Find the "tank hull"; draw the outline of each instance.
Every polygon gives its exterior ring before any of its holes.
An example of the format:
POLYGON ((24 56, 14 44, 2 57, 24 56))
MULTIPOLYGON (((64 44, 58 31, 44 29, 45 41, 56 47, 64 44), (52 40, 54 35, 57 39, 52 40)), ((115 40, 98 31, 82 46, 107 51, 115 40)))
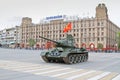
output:
POLYGON ((62 57, 64 56, 59 56, 57 57, 44 55, 41 56, 44 61, 46 62, 50 62, 61 63, 70 64, 74 64, 82 62, 86 62, 88 59, 88 52, 79 52, 81 53, 78 52, 76 53, 67 53, 67 56, 62 57))

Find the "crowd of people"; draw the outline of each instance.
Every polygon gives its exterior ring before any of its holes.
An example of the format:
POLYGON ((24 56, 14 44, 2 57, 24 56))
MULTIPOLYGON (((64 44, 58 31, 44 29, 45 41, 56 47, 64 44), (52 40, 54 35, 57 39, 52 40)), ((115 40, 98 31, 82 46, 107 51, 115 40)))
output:
MULTIPOLYGON (((22 45, 22 47, 19 45, 15 45, 17 46, 12 47, 8 45, 4 45, 0 44, 0 47, 3 48, 17 49, 21 49, 32 50, 38 50, 51 49, 51 47, 49 47, 49 48, 44 46, 40 47, 36 46, 38 47, 34 46, 30 47, 31 46, 27 47, 23 47, 22 45)), ((85 49, 89 52, 93 52, 97 53, 101 52, 108 53, 116 52, 120 52, 120 50, 114 50, 110 49, 106 50, 96 49, 98 50, 91 50, 93 49, 89 50, 91 49, 85 49)))

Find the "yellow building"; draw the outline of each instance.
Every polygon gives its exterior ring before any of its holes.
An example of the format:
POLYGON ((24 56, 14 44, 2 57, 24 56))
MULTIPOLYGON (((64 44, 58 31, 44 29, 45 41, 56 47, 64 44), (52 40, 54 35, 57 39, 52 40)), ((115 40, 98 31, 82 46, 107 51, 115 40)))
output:
POLYGON ((38 37, 41 36, 54 40, 58 40, 64 38, 65 38, 66 34, 64 33, 63 32, 64 27, 70 22, 72 23, 72 30, 67 32, 69 33, 67 34, 72 34, 74 36, 76 44, 80 47, 85 47, 90 49, 94 49, 98 48, 98 46, 102 45, 103 48, 114 48, 116 43, 117 43, 116 39, 116 35, 119 30, 120 32, 120 28, 112 22, 109 20, 107 12, 107 8, 106 8, 105 4, 99 4, 96 8, 96 14, 95 18, 81 18, 77 16, 73 16, 69 17, 69 16, 62 15, 47 17, 44 19, 38 24, 33 24, 31 18, 25 17, 22 20, 21 26, 22 32, 22 36, 21 38, 22 44, 28 44, 29 39, 34 39, 37 43, 35 44, 39 44, 41 46, 47 42, 47 41, 40 38, 38 37))

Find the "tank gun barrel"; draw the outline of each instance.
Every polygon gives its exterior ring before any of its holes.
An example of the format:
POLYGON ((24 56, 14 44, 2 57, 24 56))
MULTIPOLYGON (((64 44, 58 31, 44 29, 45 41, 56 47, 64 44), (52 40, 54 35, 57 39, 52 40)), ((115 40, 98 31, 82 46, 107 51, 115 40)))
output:
POLYGON ((39 35, 40 38, 53 42, 57 44, 60 44, 58 42, 47 38, 40 36, 39 35))
POLYGON ((55 41, 41 36, 39 36, 40 38, 50 41, 57 44, 55 45, 58 47, 63 47, 66 48, 64 47, 69 48, 77 48, 74 46, 66 45, 66 44, 55 41))

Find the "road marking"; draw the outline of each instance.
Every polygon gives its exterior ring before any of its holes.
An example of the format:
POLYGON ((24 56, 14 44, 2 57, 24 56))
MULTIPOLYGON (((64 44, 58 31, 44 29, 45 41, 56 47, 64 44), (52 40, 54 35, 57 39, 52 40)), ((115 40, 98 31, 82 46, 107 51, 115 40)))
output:
POLYGON ((79 69, 79 70, 75 70, 68 72, 60 73, 52 76, 52 77, 56 77, 64 75, 71 73, 80 71, 80 70, 84 70, 83 69, 79 69))
POLYGON ((70 80, 72 80, 79 77, 92 73, 91 74, 96 71, 94 71, 93 69, 93 71, 89 71, 84 73, 79 74, 65 79, 70 80))
POLYGON ((111 73, 112 72, 105 72, 101 74, 92 78, 88 79, 89 80, 98 80, 103 77, 111 73))
POLYGON ((111 73, 106 76, 98 80, 110 80, 114 78, 114 77, 118 75, 118 73, 111 73))
POLYGON ((90 70, 83 70, 85 69, 78 71, 67 74, 66 75, 58 76, 60 78, 66 79, 70 77, 75 75, 85 73, 83 72, 88 72, 90 70))
MULTIPOLYGON (((42 68, 43 66, 40 66, 33 65, 31 66, 16 66, 12 67, 14 66, 10 67, 7 66, 3 69, 8 69, 20 71, 21 70, 29 70, 35 68, 42 68)), ((50 66, 45 66, 43 67, 48 67, 50 66)))
POLYGON ((36 66, 34 67, 28 67, 15 69, 13 70, 19 71, 23 71, 34 70, 37 69, 35 70, 39 69, 43 68, 41 69, 46 68, 51 67, 49 66, 36 66))
POLYGON ((120 80, 120 73, 119 75, 112 79, 113 80, 120 80))
POLYGON ((37 75, 49 73, 59 71, 69 69, 71 68, 61 68, 63 69, 59 69, 55 70, 57 69, 44 72, 42 72, 34 73, 37 75))
POLYGON ((101 71, 97 71, 93 72, 91 75, 91 73, 86 75, 84 75, 74 79, 75 80, 86 80, 93 77, 101 74, 102 73, 104 72, 101 71))
POLYGON ((72 71, 76 70, 74 69, 68 68, 70 69, 67 69, 59 71, 47 73, 46 72, 45 76, 49 76, 53 77, 55 75, 67 72, 74 70, 72 71))
MULTIPOLYGON (((81 69, 69 68, 70 67, 65 68, 60 66, 53 65, 55 66, 48 64, 50 65, 46 64, 47 65, 43 64, 36 64, 24 62, 14 61, 0 60, 0 67, 1 69, 5 69, 13 71, 23 72, 24 73, 28 73, 36 75, 40 75, 45 76, 53 77, 61 79, 72 80, 99 80, 97 79, 102 80, 120 80, 120 74, 118 73, 109 72, 101 71, 89 70, 85 69, 81 69)), ((7 73, 2 75, 0 75, 1 76, 0 80, 2 78, 5 78, 7 75, 12 76, 10 75, 14 75, 18 72, 11 74, 9 73, 8 75, 7 73)))
POLYGON ((42 71, 47 70, 47 71, 53 69, 58 68, 60 67, 54 66, 53 67, 49 67, 43 68, 44 67, 37 69, 31 70, 27 70, 23 72, 32 72, 33 73, 37 71, 38 72, 42 71))

